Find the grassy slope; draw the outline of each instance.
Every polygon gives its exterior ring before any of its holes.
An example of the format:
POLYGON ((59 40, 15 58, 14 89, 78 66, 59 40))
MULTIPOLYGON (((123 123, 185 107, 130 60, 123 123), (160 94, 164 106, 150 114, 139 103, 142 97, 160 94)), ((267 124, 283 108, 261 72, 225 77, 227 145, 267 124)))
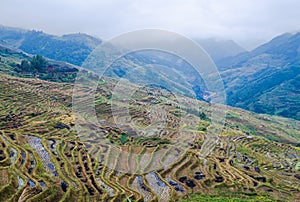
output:
MULTIPOLYGON (((0 187, 0 198, 14 201, 20 198, 30 198, 34 201, 46 198, 50 201, 89 200, 110 200, 119 201, 128 198, 136 200, 144 196, 134 183, 135 175, 124 175, 120 173, 111 171, 97 162, 90 150, 86 150, 89 145, 96 146, 86 142, 82 144, 72 127, 73 119, 71 107, 72 84, 54 83, 33 79, 25 79, 2 75, 0 75, 0 125, 2 148, 4 159, 0 161, 0 167, 10 173, 7 185, 0 187), (28 142, 28 136, 40 137, 44 147, 49 154, 58 174, 57 178, 42 166, 37 166, 44 161, 28 142), (43 191, 39 184, 34 188, 30 188, 26 184, 27 178, 37 183, 42 180, 47 186, 43 191), (71 130, 54 128, 58 121, 71 126, 71 130), (32 173, 28 174, 32 159, 40 163, 35 166, 32 173), (14 148, 18 154, 15 163, 9 156, 14 148), (22 178, 26 182, 18 191, 18 177, 22 178), (60 185, 63 180, 69 187, 65 193, 60 185), (101 186, 99 182, 93 183, 92 179, 101 179, 106 186, 101 186), (27 154, 22 165, 22 151, 27 154), (56 143, 54 149, 50 145, 54 139, 56 143), (81 172, 77 171, 80 166, 82 168, 81 172), (110 194, 112 189, 114 194, 110 194)), ((195 132, 197 140, 185 155, 175 164, 165 171, 155 171, 169 188, 169 197, 173 199, 184 198, 193 193, 202 193, 202 195, 191 195, 189 200, 198 200, 217 196, 225 198, 229 196, 242 199, 267 199, 292 201, 299 196, 299 180, 294 176, 297 172, 294 167, 299 160, 300 154, 299 149, 287 145, 267 140, 260 136, 264 136, 284 142, 299 143, 299 122, 276 117, 258 115, 239 109, 229 108, 226 128, 222 135, 217 146, 204 163, 198 153, 205 137, 205 131, 195 132), (181 176, 186 176, 197 185, 192 189, 178 180, 181 176), (166 183, 171 179, 178 182, 184 188, 184 192, 177 192, 174 187, 166 183), (200 180, 193 179, 195 171, 200 171, 206 175, 204 179, 200 180), (224 182, 219 183, 215 181, 216 176, 224 177, 224 182), (258 166, 261 170, 261 174, 254 171, 254 166, 258 166), (260 181, 257 177, 266 177, 266 182, 260 181), (242 167, 245 165, 249 166, 249 171, 242 167), (220 159, 225 159, 221 163, 220 159)), ((97 111, 110 122, 110 91, 113 87, 112 82, 100 84, 97 95, 97 111)), ((149 107, 154 101, 160 105, 165 105, 170 116, 175 113, 178 109, 167 104, 166 97, 172 99, 172 96, 151 97, 142 91, 137 93, 135 97, 142 106, 149 107)), ((161 139, 129 139, 122 147, 139 149, 133 145, 145 144, 153 147, 161 139)), ((121 145, 123 137, 117 128, 109 126, 100 126, 105 131, 109 131, 107 138, 114 141, 116 145, 121 145)), ((133 105, 131 110, 132 115, 136 115, 134 119, 142 125, 146 124, 143 119, 139 119, 143 113, 143 108, 133 105)), ((149 178, 143 175, 144 183, 149 187, 153 196, 160 196, 154 186, 149 186, 149 178)), ((105 154, 109 155, 110 150, 101 150, 105 154)), ((198 124, 189 126, 192 131, 198 124)), ((198 119, 202 124, 208 121, 198 119)), ((201 107, 207 104, 198 102, 201 107)))

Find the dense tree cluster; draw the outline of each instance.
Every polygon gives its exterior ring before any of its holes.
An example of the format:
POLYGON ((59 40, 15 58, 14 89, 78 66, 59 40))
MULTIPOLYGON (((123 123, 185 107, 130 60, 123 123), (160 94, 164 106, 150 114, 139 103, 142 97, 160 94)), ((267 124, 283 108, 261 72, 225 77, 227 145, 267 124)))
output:
POLYGON ((14 70, 19 74, 22 74, 19 76, 33 77, 37 77, 41 79, 50 81, 69 82, 73 82, 76 77, 76 73, 79 71, 75 68, 74 68, 64 65, 64 66, 57 64, 52 64, 47 61, 43 56, 39 55, 36 55, 31 58, 27 60, 25 59, 21 61, 21 63, 16 65, 14 70))
POLYGON ((34 55, 30 60, 22 60, 20 65, 18 66, 21 71, 26 72, 45 72, 48 63, 46 59, 42 56, 38 55, 34 55))

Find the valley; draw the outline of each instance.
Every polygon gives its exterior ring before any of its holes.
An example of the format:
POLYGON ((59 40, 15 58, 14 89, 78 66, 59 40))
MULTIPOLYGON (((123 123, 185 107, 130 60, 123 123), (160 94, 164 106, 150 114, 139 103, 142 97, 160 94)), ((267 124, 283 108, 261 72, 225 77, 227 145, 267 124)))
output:
POLYGON ((109 201, 114 202, 153 201, 238 201, 285 201, 298 202, 300 197, 300 157, 299 80, 299 33, 281 35, 251 51, 246 51, 233 41, 196 40, 210 55, 216 64, 224 85, 228 106, 209 102, 211 95, 203 79, 183 58, 160 51, 147 50, 128 54, 112 63, 101 78, 93 73, 93 67, 85 63, 86 59, 103 40, 82 33, 57 36, 38 31, 0 26, 0 201, 109 201), (83 75, 87 77, 87 83, 76 83, 84 80, 83 75), (95 84, 95 88, 85 84, 90 83, 95 84))

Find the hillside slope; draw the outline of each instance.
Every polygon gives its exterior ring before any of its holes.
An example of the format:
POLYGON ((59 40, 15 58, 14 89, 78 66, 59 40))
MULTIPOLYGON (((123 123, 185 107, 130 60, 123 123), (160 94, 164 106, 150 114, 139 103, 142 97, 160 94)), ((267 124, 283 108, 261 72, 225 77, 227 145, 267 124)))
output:
POLYGON ((248 53, 243 53, 234 57, 230 57, 222 60, 217 64, 225 83, 228 94, 228 104, 234 106, 254 111, 254 112, 272 114, 288 117, 300 120, 300 87, 299 83, 300 69, 300 33, 296 33, 294 34, 284 34, 275 38, 268 43, 265 44, 248 53))
POLYGON ((2 26, 0 26, 0 44, 13 48, 17 48, 31 54, 38 54, 51 59, 68 62, 69 63, 80 66, 93 49, 101 43, 100 39, 84 34, 79 33, 77 34, 71 34, 60 36, 56 36, 44 33, 40 31, 31 31, 17 28, 13 28, 2 26))
MULTIPOLYGON (((227 113, 227 118, 224 130, 214 150, 204 159, 199 155, 203 142, 207 137, 207 128, 210 124, 208 119, 204 116, 198 117, 183 108, 179 108, 174 105, 175 97, 168 92, 155 89, 143 88, 137 91, 133 98, 136 104, 131 104, 130 111, 132 119, 140 127, 145 127, 149 122, 149 116, 146 109, 152 106, 164 107, 168 115, 167 127, 159 138, 139 138, 123 132, 113 121, 111 111, 111 92, 115 85, 113 80, 107 78, 105 82, 100 82, 96 94, 96 108, 97 114, 102 121, 97 125, 86 125, 87 128, 99 128, 99 134, 90 134, 84 139, 80 138, 74 127, 74 116, 72 112, 72 102, 73 84, 55 83, 33 79, 18 78, 0 74, 0 171, 2 178, 0 185, 0 200, 13 201, 24 200, 71 201, 122 201, 126 200, 143 201, 177 201, 190 196, 189 202, 200 197, 211 201, 215 196, 224 200, 228 197, 238 198, 244 201, 266 201, 271 199, 281 201, 296 201, 300 196, 300 176, 299 170, 300 152, 299 148, 284 143, 298 144, 300 136, 300 122, 272 116, 254 114, 240 109, 228 108, 227 113), (176 129, 180 113, 187 114, 197 121, 185 127, 197 137, 190 144, 190 148, 168 167, 162 170, 150 170, 158 161, 164 161, 164 157, 144 159, 143 163, 139 169, 144 169, 145 174, 125 174, 119 171, 121 167, 130 168, 137 162, 142 162, 140 158, 135 159, 134 154, 152 153, 169 147, 169 143, 174 137, 172 131, 176 129), (114 153, 111 146, 101 143, 102 138, 108 139, 114 145, 124 151, 133 151, 127 156, 122 153, 114 153), (115 156, 112 166, 107 167, 101 159, 111 155, 115 156), (280 143, 269 140, 262 137, 280 141, 280 143)), ((196 101, 202 110, 208 107, 207 103, 196 101)), ((204 112, 209 118, 209 111, 204 112)))
MULTIPOLYGON (((233 42, 229 41, 199 40, 199 42, 215 61, 223 79, 225 86, 227 97, 227 104, 256 112, 258 113, 276 115, 300 120, 300 99, 299 88, 300 57, 299 53, 300 37, 300 33, 286 33, 257 48, 250 52, 243 52, 243 49, 233 42)), ((126 78, 135 83, 137 79, 142 80, 151 78, 155 84, 163 84, 178 93, 188 96, 193 96, 200 100, 206 100, 209 94, 201 76, 188 64, 180 58, 160 52, 145 51, 130 54, 126 56, 113 64, 112 72, 108 72, 107 76, 122 77, 132 70, 137 71, 136 76, 126 78), (145 76, 140 78, 143 72, 148 72, 145 76)), ((0 43, 13 47, 19 48, 24 51, 33 54, 40 54, 51 59, 62 60, 79 66, 84 62, 87 57, 101 41, 88 35, 80 34, 65 35, 61 37, 49 35, 41 32, 31 31, 15 28, 11 28, 2 26, 0 29, 0 43)))
POLYGON ((38 55, 33 56, 19 50, 12 49, 2 45, 0 45, 0 73, 8 74, 14 76, 29 78, 38 78, 44 80, 52 81, 57 82, 74 82, 78 68, 73 65, 63 62, 51 60, 38 55))

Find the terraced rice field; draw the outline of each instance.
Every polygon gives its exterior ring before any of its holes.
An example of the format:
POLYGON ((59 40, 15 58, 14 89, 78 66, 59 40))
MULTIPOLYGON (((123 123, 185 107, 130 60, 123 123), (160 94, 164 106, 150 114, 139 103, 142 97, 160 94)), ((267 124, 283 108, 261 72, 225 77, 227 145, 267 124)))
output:
MULTIPOLYGON (((295 145, 299 142, 300 132, 299 122, 273 117, 253 114, 242 110, 227 108, 227 119, 222 132, 215 145, 206 152, 202 145, 208 137, 207 130, 209 119, 202 119, 181 107, 176 106, 176 97, 161 90, 154 90, 158 96, 154 96, 149 89, 145 88, 136 93, 129 109, 129 114, 137 127, 125 129, 114 123, 114 118, 121 118, 122 110, 116 112, 113 118, 111 111, 111 93, 113 82, 108 81, 98 86, 96 97, 96 110, 99 121, 99 125, 85 125, 83 129, 94 129, 95 133, 82 136, 74 128, 76 117, 72 113, 72 84, 53 83, 32 79, 23 79, 0 75, 0 201, 140 201, 226 201, 230 197, 246 201, 300 201, 300 175, 299 171, 300 151, 295 145), (147 109, 154 105, 165 108, 167 118, 166 127, 161 130, 146 128, 153 118, 147 109), (176 132, 179 127, 183 128, 195 137, 187 141, 188 149, 175 148, 170 143, 179 136, 176 132), (149 131, 155 131, 153 136, 139 136, 138 131, 145 128, 149 131), (191 120, 188 125, 180 126, 180 118, 182 113, 191 120), (284 143, 268 140, 264 137, 279 140, 284 143)), ((209 114, 207 104, 197 101, 203 113, 209 114)), ((117 105, 122 106, 121 102, 117 105)))

